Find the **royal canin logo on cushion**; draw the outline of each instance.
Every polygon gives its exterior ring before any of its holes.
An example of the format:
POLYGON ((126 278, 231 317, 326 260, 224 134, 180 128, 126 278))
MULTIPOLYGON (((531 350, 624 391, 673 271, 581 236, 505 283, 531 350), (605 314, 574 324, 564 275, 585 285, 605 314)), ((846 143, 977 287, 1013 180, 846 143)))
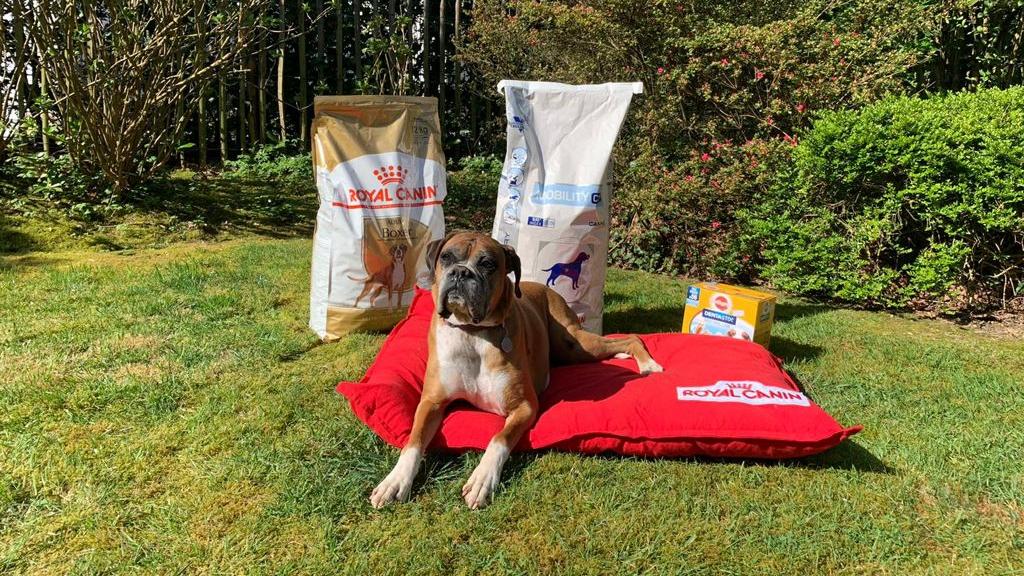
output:
POLYGON ((767 385, 757 381, 733 381, 721 380, 712 385, 695 387, 676 387, 677 399, 681 401, 722 402, 742 403, 752 405, 775 405, 810 406, 810 399, 803 393, 785 388, 767 385))

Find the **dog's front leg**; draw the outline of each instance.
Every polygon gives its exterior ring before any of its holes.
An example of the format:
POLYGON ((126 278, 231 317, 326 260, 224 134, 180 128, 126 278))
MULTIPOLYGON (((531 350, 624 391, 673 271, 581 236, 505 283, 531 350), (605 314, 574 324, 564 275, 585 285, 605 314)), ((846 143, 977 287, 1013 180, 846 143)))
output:
POLYGON ((370 496, 370 502, 377 509, 395 501, 405 501, 409 498, 413 482, 421 466, 426 448, 434 436, 441 422, 445 407, 445 403, 424 399, 420 399, 414 418, 413 427, 408 440, 395 466, 373 491, 370 496))
POLYGON ((479 463, 462 489, 462 494, 468 506, 472 509, 478 509, 486 506, 490 501, 500 481, 502 471, 511 450, 519 441, 523 433, 531 427, 536 418, 537 410, 536 401, 525 399, 509 412, 503 429, 492 438, 479 463))

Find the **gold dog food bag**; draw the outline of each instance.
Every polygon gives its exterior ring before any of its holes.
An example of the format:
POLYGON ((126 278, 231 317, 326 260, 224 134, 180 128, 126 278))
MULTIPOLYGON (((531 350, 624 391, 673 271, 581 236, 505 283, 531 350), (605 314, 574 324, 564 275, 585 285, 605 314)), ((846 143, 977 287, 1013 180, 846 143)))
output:
POLYGON ((444 235, 443 203, 446 193, 446 176, 436 98, 396 96, 325 96, 315 98, 311 146, 319 203, 313 246, 310 301, 310 326, 323 340, 335 340, 352 331, 388 329, 404 317, 416 285, 429 288, 430 282, 423 256, 428 242, 444 235))

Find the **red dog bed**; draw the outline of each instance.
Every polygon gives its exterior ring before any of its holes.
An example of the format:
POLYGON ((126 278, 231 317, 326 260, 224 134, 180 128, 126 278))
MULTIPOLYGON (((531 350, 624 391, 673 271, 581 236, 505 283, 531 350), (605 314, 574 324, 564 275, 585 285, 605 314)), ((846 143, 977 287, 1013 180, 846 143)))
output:
MULTIPOLYGON (((666 370, 662 373, 641 377, 632 358, 553 368, 549 388, 540 396, 541 412, 535 425, 522 439, 516 450, 552 449, 589 453, 614 452, 618 454, 662 457, 703 456, 781 459, 805 456, 825 451, 861 430, 860 426, 844 428, 803 393, 774 356, 758 344, 720 337, 673 333, 641 336, 652 355, 666 370)), ((408 316, 394 328, 364 378, 359 383, 341 382, 336 389, 348 399, 355 414, 386 442, 400 448, 408 438, 419 397, 428 354, 427 332, 434 309, 429 290, 417 292, 408 316)), ((449 451, 484 450, 505 419, 460 403, 450 408, 430 448, 449 451)))

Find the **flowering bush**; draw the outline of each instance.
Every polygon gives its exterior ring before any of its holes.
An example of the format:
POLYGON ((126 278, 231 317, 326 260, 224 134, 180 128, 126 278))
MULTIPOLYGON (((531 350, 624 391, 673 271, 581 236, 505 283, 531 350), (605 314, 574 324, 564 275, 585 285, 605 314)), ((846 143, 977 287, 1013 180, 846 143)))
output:
POLYGON ((746 205, 755 191, 766 184, 774 166, 785 161, 797 140, 797 133, 818 110, 859 106, 885 95, 904 91, 914 80, 911 70, 931 54, 930 32, 935 26, 934 10, 925 4, 885 0, 858 0, 839 4, 820 0, 797 7, 782 1, 722 3, 709 0, 679 4, 653 0, 592 0, 580 2, 484 1, 478 2, 461 56, 483 79, 488 91, 500 78, 523 78, 578 83, 643 80, 646 92, 636 100, 615 152, 617 179, 613 213, 611 257, 615 263, 647 269, 723 278, 742 277, 752 271, 737 250, 736 209, 746 205))

